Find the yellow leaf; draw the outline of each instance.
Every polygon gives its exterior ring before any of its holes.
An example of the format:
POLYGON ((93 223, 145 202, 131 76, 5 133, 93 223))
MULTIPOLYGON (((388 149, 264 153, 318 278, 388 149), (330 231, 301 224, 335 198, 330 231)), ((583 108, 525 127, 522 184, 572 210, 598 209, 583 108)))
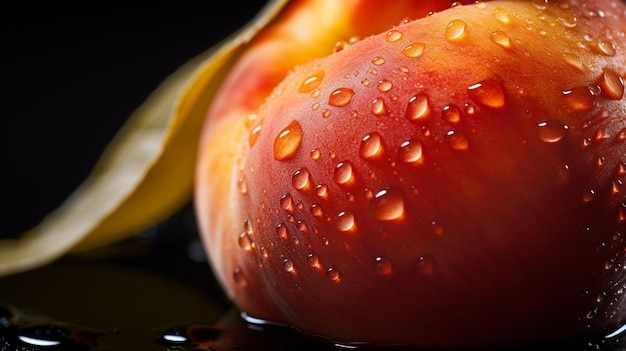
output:
POLYGON ((165 81, 129 119, 106 149, 90 175, 58 209, 46 216, 40 224, 17 239, 0 239, 0 276, 6 275, 37 267, 50 262, 73 250, 83 250, 109 244, 136 234, 170 215, 191 199, 198 140, 206 112, 216 91, 233 63, 253 37, 279 14, 289 0, 273 0, 246 26, 223 43, 188 62, 165 81))

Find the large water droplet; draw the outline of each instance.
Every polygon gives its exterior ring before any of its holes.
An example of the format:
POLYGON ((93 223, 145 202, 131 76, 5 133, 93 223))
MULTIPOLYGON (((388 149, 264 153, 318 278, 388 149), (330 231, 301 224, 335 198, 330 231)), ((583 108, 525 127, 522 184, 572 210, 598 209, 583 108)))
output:
POLYGON ((298 150, 302 141, 303 135, 302 129, 298 121, 294 120, 280 132, 274 141, 274 159, 280 161, 284 161, 292 158, 298 150))
POLYGON ((504 91, 501 80, 496 78, 490 78, 472 85, 467 88, 468 95, 476 102, 485 106, 493 108, 502 108, 505 104, 505 98, 504 91))
POLYGON ((398 151, 398 158, 401 162, 414 164, 418 163, 422 163, 423 159, 422 158, 423 154, 422 143, 418 140, 412 139, 402 143, 398 151))
POLYGON ((616 49, 614 45, 611 41, 604 39, 600 40, 591 42, 591 50, 598 54, 611 57, 616 55, 616 49))
POLYGON ((581 72, 585 72, 586 68, 583 63, 579 56, 569 53, 564 53, 562 56, 564 62, 575 68, 579 71, 581 72))
POLYGON ((321 70, 305 79, 301 84, 299 88, 299 92, 302 93, 307 93, 312 91, 320 85, 325 73, 323 70, 321 70))
POLYGON ((420 43, 416 42, 408 45, 402 49, 402 54, 409 58, 415 58, 419 57, 423 54, 425 47, 424 43, 420 43))
POLYGON ((588 111, 592 109, 594 104, 594 97, 591 91, 588 87, 578 87, 570 90, 566 90, 562 92, 566 111, 571 112, 581 112, 588 111))
POLYGON ((377 89, 382 92, 388 92, 393 86, 392 82, 386 79, 383 79, 379 81, 377 85, 377 89))
POLYGON ((554 143, 559 141, 563 139, 567 133, 569 127, 561 122, 556 120, 549 120, 538 123, 539 131, 539 136, 542 141, 550 143, 554 143))
POLYGON ((467 150, 469 147, 469 141, 467 137, 464 132, 456 129, 452 129, 445 134, 445 138, 447 143, 449 147, 455 150, 467 150))
POLYGON ((334 90, 329 97, 329 105, 339 107, 345 106, 351 102, 351 100, 355 93, 352 89, 348 88, 339 88, 334 90))
POLYGON ((384 276, 392 274, 393 269, 391 260, 385 257, 379 256, 375 258, 375 265, 376 271, 378 275, 384 276))
POLYGON ((404 216, 405 206, 405 201, 403 192, 396 188, 391 187, 380 190, 371 201, 370 206, 372 214, 377 220, 384 221, 391 221, 400 219, 404 216))
POLYGON ((338 163, 336 167, 334 173, 334 179, 337 184, 342 185, 346 185, 350 184, 354 181, 354 177, 352 164, 348 161, 338 163))
POLYGON ((406 112, 405 117, 412 121, 416 121, 427 117, 430 111, 429 102, 429 97, 425 94, 421 93, 411 97, 408 103, 406 112))
POLYGON ((447 121, 451 123, 457 123, 460 121, 461 115, 459 108, 453 105, 446 105, 442 110, 442 118, 447 121))
POLYGON ((330 280, 335 283, 339 283, 341 280, 341 278, 338 270, 332 267, 327 270, 327 275, 330 280))
POLYGON ((295 268, 293 263, 294 262, 286 258, 284 259, 283 260, 283 270, 284 268, 285 272, 295 274, 295 268))
POLYGON ((490 39, 495 43, 505 48, 510 48, 511 46, 511 42, 509 37, 508 34, 502 31, 495 31, 491 33, 490 39))
POLYGON ((343 232, 351 232, 355 230, 356 230, 356 223, 355 218, 353 213, 349 211, 343 211, 338 214, 336 221, 336 225, 337 229, 343 232))
POLYGON ((623 78, 610 68, 604 68, 603 73, 600 79, 599 83, 602 88, 602 93, 610 99, 616 100, 620 100, 624 95, 624 82, 623 78))
POLYGON ((493 18, 504 24, 509 24, 511 21, 511 16, 505 9, 501 8, 496 8, 491 14, 493 18))
POLYGON ((371 110, 374 115, 379 116, 383 115, 386 111, 386 107, 383 98, 379 97, 372 101, 372 105, 371 110))
POLYGON ((322 199, 326 199, 328 196, 328 186, 324 184, 320 184, 316 186, 315 190, 316 196, 322 199))
POLYGON ((367 134, 361 141, 359 153, 361 157, 368 160, 380 158, 383 152, 382 145, 382 140, 381 136, 376 132, 372 132, 374 133, 367 134))
POLYGON ((242 232, 239 236, 238 240, 238 244, 240 248, 246 251, 252 251, 254 247, 253 243, 250 237, 246 232, 242 232))
POLYGON ((446 27, 444 36, 447 41, 452 43, 457 42, 461 40, 465 37, 466 33, 466 24, 463 20, 457 20, 450 21, 446 27))
POLYGON ((292 177, 292 184, 294 188, 300 191, 304 191, 310 188, 310 173, 307 168, 302 168, 294 172, 294 173, 292 177))
POLYGON ((388 42, 395 42, 401 39, 403 35, 403 33, 397 30, 393 29, 393 30, 388 31, 385 36, 385 40, 388 42))

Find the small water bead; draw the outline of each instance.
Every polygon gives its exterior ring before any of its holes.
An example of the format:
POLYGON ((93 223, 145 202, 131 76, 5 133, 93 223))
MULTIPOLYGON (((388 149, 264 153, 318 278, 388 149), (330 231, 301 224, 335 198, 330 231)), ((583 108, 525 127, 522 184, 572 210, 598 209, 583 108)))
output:
POLYGON ((401 162, 405 163, 414 164, 421 164, 423 161, 423 149, 421 141, 413 139, 405 141, 401 144, 398 153, 398 158, 401 162))
POLYGON ((359 153, 361 157, 368 160, 380 158, 383 152, 382 143, 382 139, 379 133, 375 132, 366 135, 362 140, 360 146, 359 153))
POLYGON ((596 41, 592 41, 590 45, 591 46, 591 50, 596 53, 604 56, 608 56, 610 57, 615 56, 616 52, 616 49, 614 45, 611 41, 604 39, 596 41))
POLYGON ((322 113, 322 117, 325 118, 326 118, 330 117, 331 111, 329 109, 325 109, 322 113))
POLYGON ((239 190, 242 195, 246 195, 248 193, 247 182, 245 176, 243 176, 239 178, 237 182, 237 186, 239 190))
POLYGON ((445 135, 445 139, 449 147, 455 150, 463 151, 469 149, 469 141, 467 137, 464 132, 456 129, 450 129, 445 135))
POLYGON ((248 142, 250 147, 253 147, 258 139, 259 136, 262 129, 262 124, 257 124, 250 132, 248 138, 248 142))
POLYGON ((594 105, 594 97, 591 91, 588 87, 578 87, 570 90, 566 90, 562 92, 566 111, 571 112, 583 112, 588 111, 592 109, 594 105))
POLYGON ((469 97, 478 103, 485 106, 496 109, 504 107, 505 101, 504 89, 501 80, 496 78, 490 78, 474 84, 468 87, 467 90, 469 97))
POLYGON ((457 123, 460 121, 461 115, 459 108, 453 105, 446 105, 442 110, 442 118, 447 121, 451 123, 457 123))
POLYGON ((294 266, 293 261, 290 260, 285 258, 284 260, 283 258, 283 268, 285 271, 285 272, 294 274, 296 273, 295 270, 294 266))
POLYGON ((288 193, 286 193, 281 196, 280 201, 280 207, 284 210, 289 213, 293 213, 295 208, 294 203, 292 196, 288 193))
POLYGON ((370 204, 370 208, 373 215, 377 220, 384 221, 393 221, 403 218, 405 211, 405 201, 404 194, 401 190, 391 187, 383 189, 376 193, 370 204))
POLYGON ((422 119, 428 116, 430 111, 429 98, 426 94, 421 93, 411 97, 408 103, 406 112, 405 117, 411 121, 417 121, 422 119))
POLYGON ((604 68, 603 73, 600 79, 600 85, 602 88, 602 92, 607 98, 615 100, 619 100, 623 98, 624 94, 624 79, 614 71, 609 68, 604 68))
POLYGON ((431 229, 433 233, 434 234, 439 236, 444 234, 443 226, 438 222, 436 221, 432 221, 431 224, 431 229))
POLYGON ((374 115, 378 116, 382 116, 386 111, 386 107, 383 98, 379 97, 375 98, 372 102, 371 110, 374 115))
POLYGON ((318 87, 321 83, 323 78, 324 78, 325 72, 321 70, 310 76, 304 80, 301 84, 299 88, 299 92, 302 93, 308 93, 312 91, 318 87))
POLYGON ((283 223, 281 223, 277 225, 275 229, 276 235, 280 238, 284 240, 288 240, 289 238, 289 232, 287 226, 283 223))
POLYGON ((475 111, 475 107, 470 104, 465 104, 463 109, 466 114, 470 116, 474 115, 475 111))
POLYGON ((310 211, 313 216, 314 217, 318 219, 325 217, 322 209, 320 205, 316 203, 315 203, 311 205, 310 211))
POLYGON ((331 281, 335 283, 339 283, 341 280, 341 278, 338 270, 332 267, 327 270, 327 276, 331 281))
POLYGON ((614 180, 612 181, 612 185, 611 194, 614 196, 618 195, 623 192, 622 191, 623 185, 623 181, 620 179, 616 180, 614 180))
POLYGON ((238 286, 245 287, 247 287, 249 283, 247 276, 244 273, 240 267, 236 267, 233 272, 233 278, 235 282, 238 286))
POLYGON ((332 92, 330 96, 328 101, 329 105, 337 107, 342 107, 348 105, 351 101, 355 93, 352 89, 348 88, 338 88, 332 92))
POLYGON ((446 27, 444 36, 447 41, 452 43, 457 42, 461 40, 465 37, 466 33, 466 24, 463 20, 457 20, 450 21, 446 27))
POLYGON ((566 14, 568 15, 563 15, 556 18, 556 22, 563 27, 568 28, 572 28, 576 27, 577 23, 577 18, 572 14, 566 14))
POLYGON ((302 168, 294 172, 294 173, 292 177, 292 184, 294 188, 300 191, 304 191, 310 188, 310 173, 307 168, 302 168))
POLYGON ((328 196, 328 186, 324 184, 320 184, 316 186, 315 190, 316 196, 322 199, 326 199, 328 196))
POLYGON ((582 199, 583 203, 588 203, 594 200, 596 193, 594 189, 588 189, 583 192, 582 199))
POLYGON ((320 103, 315 103, 311 105, 311 110, 314 111, 318 110, 320 106, 320 103))
POLYGON ((307 262, 310 267, 315 269, 317 270, 321 270, 322 268, 322 266, 319 258, 316 254, 312 253, 309 253, 307 256, 307 262))
POLYGON ((379 66, 385 63, 386 61, 383 57, 377 56, 370 61, 374 64, 374 65, 379 66))
POLYGON ((296 223, 296 229, 301 232, 303 233, 307 233, 309 231, 308 226, 305 221, 299 220, 296 223))
POLYGON ((610 138, 610 134, 609 133, 606 129, 602 128, 599 128, 594 135, 594 141, 599 142, 610 138))
POLYGON ((349 47, 349 43, 347 41, 341 40, 342 41, 337 41, 334 46, 333 51, 336 52, 334 53, 339 52, 349 47))
POLYGON ((496 8, 491 14, 493 18, 504 24, 509 24, 511 21, 511 16, 505 9, 501 8, 496 8))
POLYGON ((477 1, 474 5, 476 8, 481 9, 485 9, 486 7, 486 6, 485 2, 481 1, 477 1))
POLYGON ((314 88, 310 95, 313 98, 318 98, 321 93, 321 89, 317 88, 315 90, 314 88))
POLYGON ((378 90, 382 92, 388 92, 393 86, 392 82, 386 79, 383 79, 379 81, 377 85, 378 90))
POLYGON ((319 148, 315 148, 311 150, 310 155, 311 159, 312 159, 316 161, 320 159, 321 157, 321 152, 319 148))
POLYGON ((626 175, 626 161, 621 161, 618 166, 617 169, 617 175, 621 177, 622 176, 626 175))
POLYGON ((423 255, 418 258, 416 262, 416 268, 418 272, 419 273, 425 275, 430 275, 434 273, 435 265, 435 260, 431 257, 427 255, 423 255))
POLYGON ((399 31, 394 29, 387 32, 385 36, 385 40, 388 42, 395 42, 401 39, 403 35, 403 33, 399 31))
POLYGON ((425 44, 417 42, 408 45, 403 48, 401 52, 405 56, 409 58, 415 58, 420 57, 423 53, 425 48, 425 44))
POLYGON ((575 68, 579 71, 581 72, 585 72, 586 68, 583 63, 579 56, 569 53, 563 53, 562 58, 564 62, 575 68))
POLYGON ((251 239, 249 235, 245 232, 243 232, 239 235, 238 242, 239 247, 245 251, 252 251, 254 248, 254 244, 251 239))
POLYGON ((378 275, 385 276, 392 274, 393 268, 392 263, 388 258, 379 256, 375 258, 375 264, 376 272, 378 275))
POLYGON ((370 81, 366 78, 364 78, 361 80, 361 84, 366 87, 368 87, 370 85, 370 81))
POLYGON ((495 31, 493 32, 492 32, 490 37, 491 41, 505 48, 510 48, 511 46, 511 42, 509 37, 508 34, 502 31, 495 31))
POLYGON ((569 127, 561 122, 556 120, 546 120, 548 121, 543 121, 538 124, 539 130, 539 136, 542 141, 549 143, 554 143, 559 141, 563 139, 567 133, 569 127))
POLYGON ((283 161, 291 159, 295 155, 299 148, 303 137, 303 131, 298 121, 294 120, 280 132, 274 141, 274 160, 283 161))
POLYGON ((348 161, 344 161, 337 164, 335 168, 334 175, 334 179, 337 184, 342 185, 346 185, 350 184, 354 181, 354 177, 352 164, 348 161))
POLYGON ((622 128, 617 134, 616 137, 616 141, 619 143, 624 143, 626 140, 626 128, 622 128))
POLYGON ((337 229, 343 232, 350 232, 356 230, 356 223, 355 218, 353 213, 349 211, 343 211, 338 214, 336 221, 336 225, 337 229))

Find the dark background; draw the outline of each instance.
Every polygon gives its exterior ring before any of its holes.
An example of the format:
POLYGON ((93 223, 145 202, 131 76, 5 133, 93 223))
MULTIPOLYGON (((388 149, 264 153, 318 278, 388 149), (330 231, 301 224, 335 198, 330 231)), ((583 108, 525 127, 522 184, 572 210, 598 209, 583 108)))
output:
POLYGON ((71 5, 26 3, 12 9, 4 7, 0 10, 0 61, 1 73, 0 112, 2 127, 2 156, 1 163, 2 215, 0 237, 16 236, 37 224, 43 216, 57 207, 86 177, 102 151, 126 119, 165 78, 188 60, 206 50, 238 29, 254 16, 264 4, 265 0, 230 0, 226 2, 209 2, 141 5, 137 4, 81 4, 71 5))

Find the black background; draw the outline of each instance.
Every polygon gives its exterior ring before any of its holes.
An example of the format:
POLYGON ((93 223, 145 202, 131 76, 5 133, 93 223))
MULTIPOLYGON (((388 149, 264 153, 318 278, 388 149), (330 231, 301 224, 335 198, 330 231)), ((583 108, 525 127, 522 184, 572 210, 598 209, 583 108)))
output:
POLYGON ((23 3, 16 8, 0 8, 0 56, 1 78, 0 111, 2 127, 2 159, 0 168, 3 206, 0 237, 16 236, 37 224, 45 214, 57 207, 86 177, 104 148, 127 118, 164 79, 191 58, 203 52, 238 29, 253 17, 264 4, 264 0, 231 0, 226 2, 140 4, 79 4, 71 5, 23 3))

